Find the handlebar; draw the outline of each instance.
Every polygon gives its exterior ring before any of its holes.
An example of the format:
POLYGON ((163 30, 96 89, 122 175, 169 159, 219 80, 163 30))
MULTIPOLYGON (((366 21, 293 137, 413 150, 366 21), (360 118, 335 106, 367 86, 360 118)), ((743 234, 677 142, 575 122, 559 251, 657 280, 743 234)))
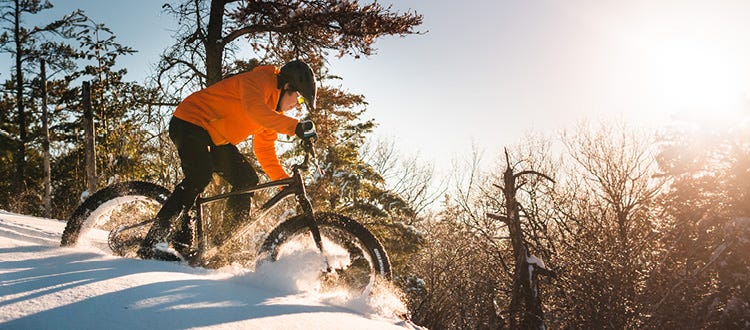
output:
POLYGON ((315 126, 313 122, 309 120, 305 120, 299 122, 295 131, 296 135, 301 138, 305 139, 306 138, 310 138, 317 137, 317 134, 315 126))

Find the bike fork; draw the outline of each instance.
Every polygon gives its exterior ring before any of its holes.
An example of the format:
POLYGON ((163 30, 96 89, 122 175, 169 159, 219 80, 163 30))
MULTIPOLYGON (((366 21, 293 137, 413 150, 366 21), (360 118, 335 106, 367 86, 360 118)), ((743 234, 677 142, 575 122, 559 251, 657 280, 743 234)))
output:
POLYGON ((306 215, 307 225, 311 232, 315 243, 320 252, 323 257, 326 271, 329 272, 332 270, 322 242, 322 239, 319 227, 315 219, 313 210, 310 202, 303 193, 297 196, 299 204, 306 215))
POLYGON ((322 243, 322 240, 319 228, 316 221, 315 222, 314 214, 310 200, 308 199, 304 190, 304 185, 301 193, 296 196, 299 205, 300 205, 303 212, 306 216, 307 224, 312 234, 317 247, 323 254, 324 250, 322 243))
POLYGON ((332 269, 326 253, 323 246, 322 239, 319 228, 312 214, 307 217, 308 221, 308 225, 311 231, 314 240, 316 245, 320 252, 324 262, 324 268, 327 273, 331 273, 332 269))
POLYGON ((312 215, 311 214, 308 218, 307 216, 308 221, 308 225, 310 229, 313 236, 313 238, 317 246, 321 253, 324 253, 324 249, 322 243, 322 239, 319 228, 312 215))

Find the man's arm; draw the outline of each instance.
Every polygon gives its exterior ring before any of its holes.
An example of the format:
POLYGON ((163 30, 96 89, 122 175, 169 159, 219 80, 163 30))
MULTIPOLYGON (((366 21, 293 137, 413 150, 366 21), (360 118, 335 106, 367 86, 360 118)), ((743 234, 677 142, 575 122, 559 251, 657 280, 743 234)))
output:
POLYGON ((269 176, 272 181, 287 178, 289 177, 288 173, 282 167, 276 153, 275 142, 277 139, 278 133, 268 129, 262 131, 257 133, 253 136, 253 149, 254 153, 265 173, 269 176))

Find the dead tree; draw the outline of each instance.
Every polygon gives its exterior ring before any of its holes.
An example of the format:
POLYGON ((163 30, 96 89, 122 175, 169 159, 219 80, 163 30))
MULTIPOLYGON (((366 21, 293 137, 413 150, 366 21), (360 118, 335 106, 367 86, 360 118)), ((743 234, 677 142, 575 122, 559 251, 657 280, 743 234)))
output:
POLYGON ((505 216, 488 213, 489 218, 504 222, 508 227, 515 263, 513 275, 513 284, 511 302, 509 308, 509 328, 514 329, 545 329, 544 316, 540 294, 538 288, 538 275, 554 276, 553 272, 549 271, 541 261, 529 253, 521 224, 520 204, 517 200, 517 192, 523 184, 517 185, 516 180, 522 175, 537 175, 554 182, 551 178, 544 174, 534 171, 523 171, 515 173, 510 164, 507 150, 505 150, 507 168, 503 176, 503 186, 494 185, 503 191, 505 202, 505 216), (517 324, 518 313, 521 313, 521 325, 517 324))

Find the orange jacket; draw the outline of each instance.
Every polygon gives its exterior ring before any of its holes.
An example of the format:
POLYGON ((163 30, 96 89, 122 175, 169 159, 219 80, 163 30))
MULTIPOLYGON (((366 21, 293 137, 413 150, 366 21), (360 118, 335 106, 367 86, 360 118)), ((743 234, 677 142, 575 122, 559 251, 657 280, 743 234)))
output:
POLYGON ((263 169, 273 181, 289 176, 280 164, 276 154, 275 145, 278 133, 294 135, 298 120, 275 111, 281 92, 277 87, 277 76, 279 69, 273 66, 260 66, 249 72, 242 73, 220 81, 189 96, 179 104, 173 115, 176 117, 202 127, 208 132, 215 145, 238 144, 253 134, 253 150, 263 169))

